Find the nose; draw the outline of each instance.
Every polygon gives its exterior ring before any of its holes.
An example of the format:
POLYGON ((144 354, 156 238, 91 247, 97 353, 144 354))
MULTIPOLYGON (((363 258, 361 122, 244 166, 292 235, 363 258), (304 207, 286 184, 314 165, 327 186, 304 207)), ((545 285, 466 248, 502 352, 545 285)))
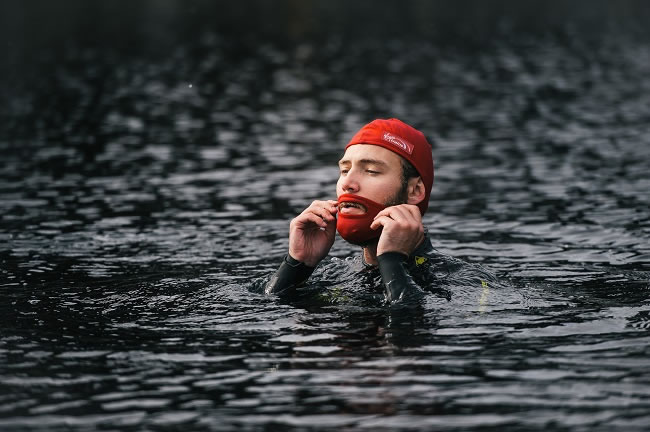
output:
POLYGON ((355 169, 350 169, 345 175, 341 174, 339 181, 339 185, 343 193, 359 193, 359 183, 357 173, 355 169))

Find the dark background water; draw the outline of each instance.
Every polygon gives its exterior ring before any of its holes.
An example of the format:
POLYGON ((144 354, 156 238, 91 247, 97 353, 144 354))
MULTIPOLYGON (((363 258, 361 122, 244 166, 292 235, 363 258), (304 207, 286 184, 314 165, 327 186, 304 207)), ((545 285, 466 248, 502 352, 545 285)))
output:
MULTIPOLYGON (((308 1, 4 2, 0 7, 1 62, 0 115, 0 430, 438 430, 646 430, 650 420, 650 235, 649 208, 650 67, 649 8, 646 2, 476 2, 322 2, 308 1), (437 250, 488 268, 509 284, 488 289, 459 285, 450 303, 428 297, 422 314, 414 318, 351 305, 318 306, 284 304, 260 294, 256 285, 273 271, 287 248, 288 220, 314 199, 333 198, 337 161, 348 138, 368 120, 395 115, 423 130, 433 141, 436 177, 426 224, 437 250)), ((352 257, 357 251, 338 239, 331 254, 352 257)))

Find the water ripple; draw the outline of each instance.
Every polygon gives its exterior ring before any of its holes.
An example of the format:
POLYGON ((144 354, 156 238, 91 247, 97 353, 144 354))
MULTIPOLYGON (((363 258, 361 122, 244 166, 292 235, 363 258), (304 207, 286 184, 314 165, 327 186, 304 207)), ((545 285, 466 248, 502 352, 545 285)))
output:
MULTIPOLYGON (((0 138, 0 364, 0 430, 158 429, 265 430, 644 430, 649 422, 650 268, 648 105, 650 66, 646 41, 617 34, 595 46, 564 33, 531 39, 511 35, 479 50, 423 40, 359 38, 348 43, 338 34, 290 48, 281 42, 233 40, 210 32, 190 46, 181 45, 157 60, 106 55, 92 50, 43 57, 43 69, 52 72, 47 80, 32 80, 0 110, 9 137, 0 138), (436 175, 430 209, 423 219, 435 247, 462 269, 448 285, 452 300, 428 295, 421 310, 405 317, 370 302, 320 304, 283 302, 263 295, 261 288, 286 252, 289 220, 314 199, 333 198, 342 146, 363 123, 378 116, 400 116, 421 128, 433 141, 436 175), (475 284, 475 274, 490 276, 489 293, 475 284)), ((358 250, 337 238, 329 260, 315 274, 328 280, 355 279, 346 259, 358 250)), ((339 287, 347 293, 363 294, 368 287, 344 280, 339 287)))

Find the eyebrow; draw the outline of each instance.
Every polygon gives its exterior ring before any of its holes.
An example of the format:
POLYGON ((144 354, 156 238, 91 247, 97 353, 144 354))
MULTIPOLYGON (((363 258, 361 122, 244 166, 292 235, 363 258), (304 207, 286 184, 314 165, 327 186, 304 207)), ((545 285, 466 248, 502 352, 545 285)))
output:
MULTIPOLYGON (((389 166, 384 161, 375 159, 361 159, 357 161, 359 162, 357 163, 365 165, 369 165, 374 164, 372 165, 389 166)), ((338 162, 339 166, 352 163, 349 159, 343 159, 338 162)))

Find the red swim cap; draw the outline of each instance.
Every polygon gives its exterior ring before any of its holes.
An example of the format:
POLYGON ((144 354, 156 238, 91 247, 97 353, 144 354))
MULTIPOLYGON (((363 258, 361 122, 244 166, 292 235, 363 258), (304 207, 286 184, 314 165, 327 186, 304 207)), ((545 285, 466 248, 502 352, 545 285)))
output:
POLYGON ((378 145, 394 152, 408 160, 415 168, 422 179, 425 187, 425 198, 417 205, 423 215, 428 207, 430 194, 433 182, 434 173, 432 153, 432 147, 421 132, 401 121, 394 119, 377 119, 362 127, 352 138, 345 148, 358 144, 378 145))

